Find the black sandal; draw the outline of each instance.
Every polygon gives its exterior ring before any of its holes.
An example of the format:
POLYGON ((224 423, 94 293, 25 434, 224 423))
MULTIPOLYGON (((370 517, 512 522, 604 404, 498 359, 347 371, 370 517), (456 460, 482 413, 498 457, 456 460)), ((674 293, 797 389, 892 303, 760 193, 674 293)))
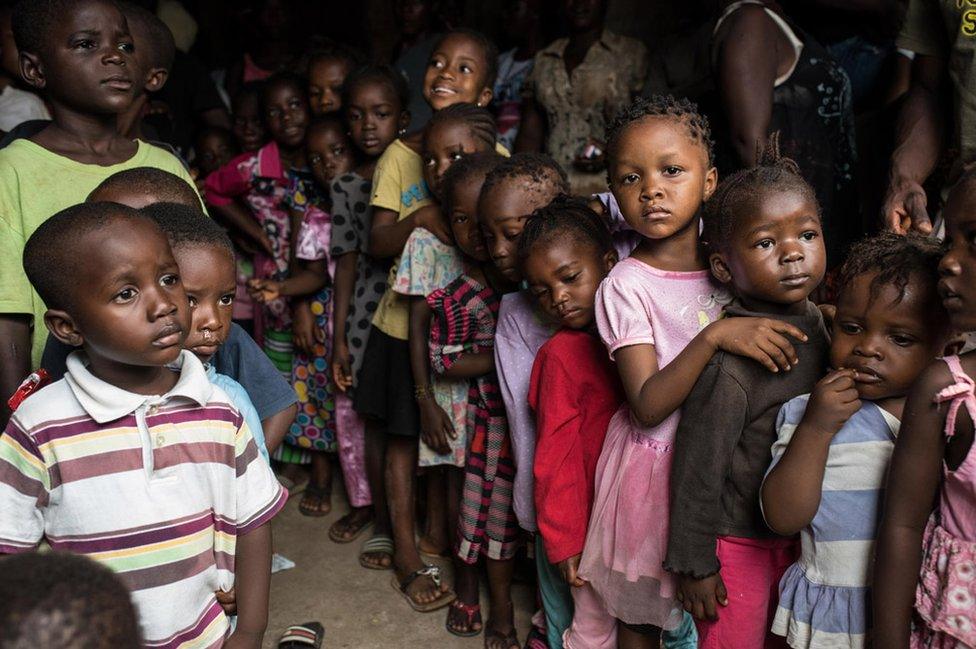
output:
POLYGON ((310 482, 306 487, 299 503, 299 511, 302 515, 312 517, 323 517, 328 515, 331 511, 331 489, 328 487, 323 487, 315 485, 310 482), (328 503, 328 507, 324 512, 321 508, 323 503, 328 503), (318 507, 311 505, 305 505, 310 501, 318 503, 318 507))
POLYGON ((431 612, 451 604, 456 598, 456 594, 451 591, 440 591, 441 582, 440 575, 440 570, 437 566, 425 565, 424 567, 414 571, 408 575, 400 582, 395 573, 392 575, 391 584, 408 602, 415 611, 422 612, 431 612), (410 585, 420 577, 429 577, 440 593, 436 600, 426 603, 418 603, 406 592, 410 585))
POLYGON ((299 625, 294 625, 287 628, 278 643, 278 649, 320 649, 324 638, 324 628, 322 624, 318 622, 310 622, 299 625))

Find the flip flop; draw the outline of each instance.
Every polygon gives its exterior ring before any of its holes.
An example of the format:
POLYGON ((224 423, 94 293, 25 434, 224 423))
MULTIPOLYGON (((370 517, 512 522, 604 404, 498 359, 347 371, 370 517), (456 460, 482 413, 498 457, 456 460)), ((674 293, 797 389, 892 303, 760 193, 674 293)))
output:
POLYGON ((328 533, 329 539, 338 544, 343 544, 350 543, 358 538, 368 528, 373 524, 373 519, 371 515, 362 525, 355 529, 351 536, 344 538, 336 532, 336 526, 342 523, 348 516, 352 515, 352 511, 343 516, 330 526, 328 533))
POLYGON ((428 564, 406 576, 403 581, 398 580, 395 572, 391 578, 391 586, 405 598, 413 609, 418 612, 431 612, 442 608, 452 603, 456 598, 456 594, 451 591, 442 592, 438 598, 431 602, 422 604, 415 601, 407 592, 410 585, 417 579, 421 577, 429 577, 439 589, 441 584, 440 569, 436 566, 428 564))
POLYGON ((294 625, 287 628, 278 643, 278 649, 320 649, 324 636, 324 628, 322 624, 318 622, 309 622, 299 625, 294 625))
POLYGON ((471 637, 479 635, 483 631, 483 626, 480 610, 480 604, 466 604, 460 601, 460 599, 455 599, 450 605, 450 609, 459 611, 465 618, 465 624, 469 629, 475 622, 482 624, 482 628, 465 632, 458 631, 452 628, 449 623, 450 611, 445 621, 445 627, 448 632, 456 636, 463 637, 471 637))
POLYGON ((391 570, 393 566, 394 548, 394 544, 393 540, 390 536, 381 534, 374 534, 372 537, 365 541, 361 547, 359 558, 359 562, 362 567, 373 570, 391 570), (364 561, 363 555, 369 553, 380 553, 385 554, 390 557, 390 565, 384 567, 370 564, 364 561))
POLYGON ((485 628, 485 635, 484 646, 487 648, 491 639, 498 640, 504 643, 504 649, 518 648, 521 647, 517 637, 517 632, 513 627, 507 634, 496 630, 485 628))

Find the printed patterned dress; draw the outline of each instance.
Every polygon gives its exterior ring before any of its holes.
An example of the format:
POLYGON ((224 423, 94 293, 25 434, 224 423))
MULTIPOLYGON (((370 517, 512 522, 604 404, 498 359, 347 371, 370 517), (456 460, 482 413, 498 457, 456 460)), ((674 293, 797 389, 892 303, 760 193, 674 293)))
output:
MULTIPOLYGON (((482 554, 491 559, 504 560, 512 558, 516 552, 519 533, 512 503, 512 494, 515 469, 502 398, 496 373, 492 372, 471 380, 468 395, 467 430, 469 441, 459 523, 457 556, 466 563, 474 564, 482 554)), ((492 289, 485 287, 466 275, 462 275, 445 287, 430 294, 427 300, 434 313, 431 326, 430 347, 431 365, 435 373, 443 374, 465 353, 493 354, 495 327, 501 297, 492 289)))

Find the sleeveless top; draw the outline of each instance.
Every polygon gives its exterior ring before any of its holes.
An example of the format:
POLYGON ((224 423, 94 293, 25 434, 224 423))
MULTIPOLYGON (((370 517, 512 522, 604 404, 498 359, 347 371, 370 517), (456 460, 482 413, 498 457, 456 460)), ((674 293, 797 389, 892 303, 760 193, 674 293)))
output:
MULTIPOLYGON (((930 518, 925 532, 924 553, 915 604, 916 610, 929 628, 949 635, 970 646, 976 646, 976 453, 972 447, 958 468, 953 471, 943 464, 943 482, 940 495, 939 510, 930 518)), ((976 423, 976 383, 963 370, 958 355, 944 358, 956 382, 937 394, 934 400, 938 403, 949 402, 945 430, 946 439, 950 439, 955 433, 956 418, 961 407, 965 408, 976 423)))

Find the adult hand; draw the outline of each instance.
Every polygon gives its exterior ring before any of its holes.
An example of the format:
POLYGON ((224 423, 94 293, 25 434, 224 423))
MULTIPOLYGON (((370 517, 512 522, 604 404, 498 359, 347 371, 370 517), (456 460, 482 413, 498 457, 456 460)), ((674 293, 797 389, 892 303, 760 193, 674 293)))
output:
POLYGON ((931 220, 927 211, 927 198, 923 187, 914 180, 892 178, 883 206, 884 227, 898 234, 906 234, 912 230, 926 235, 931 233, 933 228, 931 220))

